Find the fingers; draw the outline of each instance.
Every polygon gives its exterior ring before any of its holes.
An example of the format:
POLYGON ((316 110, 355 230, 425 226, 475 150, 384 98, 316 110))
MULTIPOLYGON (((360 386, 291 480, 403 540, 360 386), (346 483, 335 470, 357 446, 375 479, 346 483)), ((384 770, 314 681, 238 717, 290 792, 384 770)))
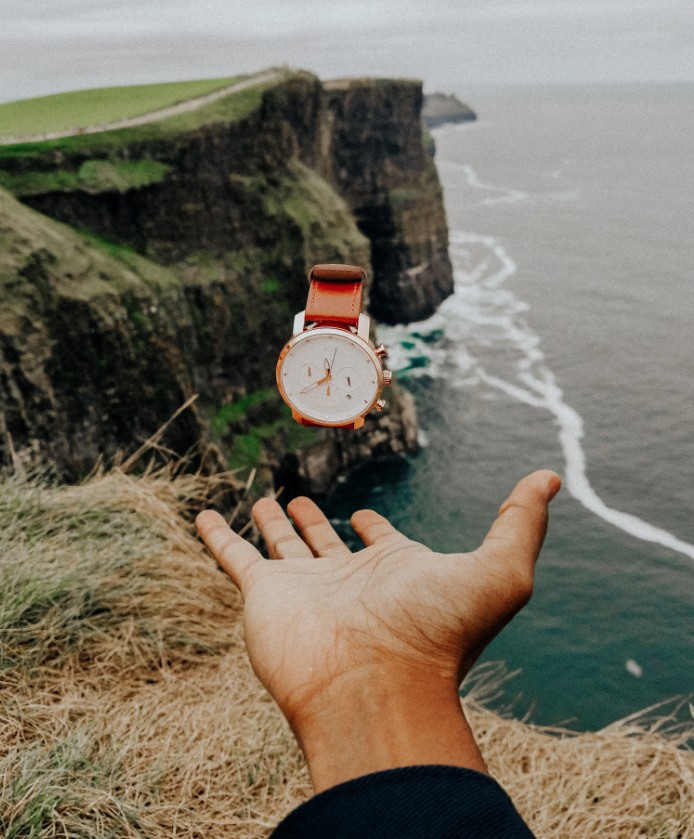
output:
POLYGON ((288 511, 298 529, 300 534, 315 556, 346 557, 350 556, 351 552, 338 535, 318 506, 308 498, 300 497, 292 500, 288 506, 288 511))
POLYGON ((493 562, 512 579, 524 582, 529 594, 532 589, 532 581, 535 564, 545 536, 548 518, 548 505, 562 485, 559 476, 548 470, 540 470, 525 477, 516 486, 511 494, 501 507, 498 516, 477 553, 487 562, 493 562))
POLYGON ((244 594, 244 581, 250 568, 262 558, 258 551, 244 539, 233 532, 221 515, 211 510, 205 510, 196 517, 196 524, 198 531, 206 546, 217 561, 240 591, 244 594))
POLYGON ((393 527, 387 519, 374 511, 370 510, 362 510, 354 513, 351 519, 352 526, 364 543, 365 545, 369 546, 389 538, 397 537, 401 539, 405 538, 397 529, 393 527))
POLYGON ((280 506, 276 501, 268 498, 263 498, 254 505, 252 512, 253 517, 266 543, 270 558, 274 559, 295 558, 312 558, 313 554, 308 546, 296 532, 280 506))

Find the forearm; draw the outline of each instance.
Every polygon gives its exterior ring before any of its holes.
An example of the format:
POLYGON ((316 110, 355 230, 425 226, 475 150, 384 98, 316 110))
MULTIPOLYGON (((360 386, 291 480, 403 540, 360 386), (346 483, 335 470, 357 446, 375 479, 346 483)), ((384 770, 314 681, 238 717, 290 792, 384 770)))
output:
POLYGON ((351 779, 383 770, 407 766, 435 764, 462 767, 487 774, 487 769, 462 710, 455 684, 438 685, 411 680, 403 685, 402 679, 392 680, 382 673, 378 678, 365 679, 360 675, 346 675, 329 686, 302 718, 291 722, 306 757, 314 788, 318 792, 351 779))

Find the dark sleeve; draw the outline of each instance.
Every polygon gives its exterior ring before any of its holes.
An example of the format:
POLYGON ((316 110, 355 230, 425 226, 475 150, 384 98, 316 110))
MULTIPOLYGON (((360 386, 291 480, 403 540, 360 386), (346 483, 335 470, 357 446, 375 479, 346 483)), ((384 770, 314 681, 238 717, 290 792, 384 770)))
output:
POLYGON ((411 839, 533 839, 533 835, 516 810, 509 797, 495 780, 473 770, 447 766, 416 766, 389 770, 360 777, 320 793, 290 813, 272 833, 271 839, 411 839))

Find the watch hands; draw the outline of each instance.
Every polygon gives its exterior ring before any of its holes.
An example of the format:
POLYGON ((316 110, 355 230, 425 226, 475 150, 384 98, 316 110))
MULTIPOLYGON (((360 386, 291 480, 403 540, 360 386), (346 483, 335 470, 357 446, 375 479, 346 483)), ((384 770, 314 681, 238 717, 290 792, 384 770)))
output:
POLYGON ((319 386, 320 385, 330 381, 332 377, 332 375, 329 368, 326 368, 326 375, 317 381, 309 385, 301 390, 301 394, 306 393, 319 386))
POLYGON ((330 362, 328 361, 327 356, 324 360, 324 365, 326 369, 326 374, 331 371, 334 365, 337 351, 337 348, 335 348, 332 354, 332 358, 330 362))
MULTIPOLYGON (((325 376, 313 383, 307 386, 300 391, 302 394, 306 393, 323 384, 330 382, 332 378, 332 368, 335 362, 337 348, 334 348, 330 362, 326 356, 323 360, 325 371, 325 376)), ((327 395, 330 396, 330 387, 328 384, 327 395)))

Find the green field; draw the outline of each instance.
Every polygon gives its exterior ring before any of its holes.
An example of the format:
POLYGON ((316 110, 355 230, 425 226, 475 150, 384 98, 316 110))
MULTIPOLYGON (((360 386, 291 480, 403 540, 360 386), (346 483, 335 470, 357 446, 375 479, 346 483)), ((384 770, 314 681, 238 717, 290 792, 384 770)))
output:
POLYGON ((213 92, 241 80, 241 76, 236 77, 83 90, 0 104, 0 137, 15 137, 65 131, 96 126, 126 118, 138 116, 213 92))

